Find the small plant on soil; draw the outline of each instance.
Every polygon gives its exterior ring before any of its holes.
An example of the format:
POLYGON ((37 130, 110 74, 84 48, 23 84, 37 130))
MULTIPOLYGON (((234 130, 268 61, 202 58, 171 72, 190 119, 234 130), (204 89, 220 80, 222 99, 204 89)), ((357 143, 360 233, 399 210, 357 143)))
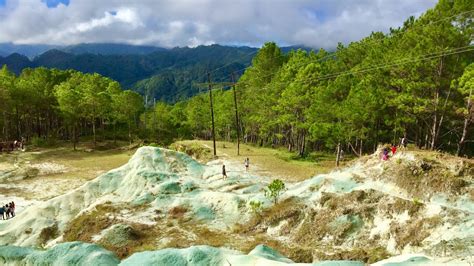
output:
POLYGON ((314 184, 310 186, 309 189, 311 192, 317 191, 321 188, 321 184, 314 184))
POLYGON ((279 197, 281 192, 285 189, 285 184, 279 179, 275 179, 269 184, 265 190, 265 196, 271 199, 272 199, 275 204, 278 202, 278 197, 279 197))
POLYGON ((420 199, 416 198, 413 198, 413 204, 417 206, 423 205, 423 204, 420 199))
POLYGON ((257 215, 260 215, 263 209, 263 204, 262 202, 257 200, 255 201, 253 201, 253 200, 249 202, 250 209, 252 212, 253 213, 257 215))

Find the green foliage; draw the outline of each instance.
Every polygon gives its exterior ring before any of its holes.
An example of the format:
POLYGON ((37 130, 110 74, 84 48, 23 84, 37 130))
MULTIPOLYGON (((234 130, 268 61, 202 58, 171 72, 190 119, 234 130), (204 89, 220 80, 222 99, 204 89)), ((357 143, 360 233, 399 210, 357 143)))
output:
POLYGON ((251 212, 259 216, 263 209, 263 203, 261 201, 255 200, 253 200, 249 202, 249 205, 251 212))
POLYGON ((416 198, 412 198, 414 199, 412 201, 415 206, 418 206, 423 205, 423 204, 420 199, 416 198))
POLYGON ((274 179, 265 189, 265 196, 273 200, 275 204, 278 202, 278 198, 283 190, 285 189, 285 184, 279 179, 274 179))
MULTIPOLYGON (((472 48, 472 19, 465 14, 473 8, 465 1, 440 0, 438 5, 418 18, 408 18, 402 27, 393 29, 388 33, 375 32, 362 40, 339 46, 334 52, 297 50, 286 54, 273 42, 265 43, 236 84, 236 100, 239 111, 239 125, 235 121, 234 91, 215 86, 213 92, 216 138, 228 141, 237 139, 237 129, 246 143, 286 148, 301 160, 318 160, 315 152, 334 156, 334 151, 339 144, 346 155, 372 153, 379 143, 397 143, 405 136, 413 147, 436 149, 472 155, 473 96, 472 92, 474 71, 472 48)), ((181 139, 210 139, 212 135, 210 105, 208 91, 199 95, 193 83, 206 82, 206 71, 223 63, 238 59, 239 63, 229 65, 212 73, 212 81, 227 80, 230 72, 245 64, 247 49, 232 49, 216 45, 208 47, 173 49, 171 55, 163 51, 151 54, 152 60, 132 57, 115 57, 106 64, 94 55, 73 56, 57 51, 51 51, 35 60, 39 63, 64 68, 72 67, 71 59, 80 61, 82 69, 93 72, 114 62, 113 66, 101 73, 117 79, 117 82, 99 75, 43 68, 25 69, 17 77, 4 66, 0 72, 0 122, 2 138, 18 138, 22 136, 57 137, 70 140, 93 135, 104 138, 112 132, 114 139, 139 137, 147 141, 165 145, 181 139), (168 102, 182 99, 172 105, 160 100, 157 104, 144 103, 137 94, 122 91, 120 84, 130 85, 136 82, 133 77, 141 73, 144 79, 134 86, 135 90, 150 98, 157 97, 168 102), (124 59, 128 65, 123 69, 117 67, 124 59), (193 63, 181 61, 188 59, 193 63)))
POLYGON ((46 146, 46 142, 45 139, 44 139, 40 137, 33 137, 31 140, 31 144, 37 147, 42 147, 46 146))

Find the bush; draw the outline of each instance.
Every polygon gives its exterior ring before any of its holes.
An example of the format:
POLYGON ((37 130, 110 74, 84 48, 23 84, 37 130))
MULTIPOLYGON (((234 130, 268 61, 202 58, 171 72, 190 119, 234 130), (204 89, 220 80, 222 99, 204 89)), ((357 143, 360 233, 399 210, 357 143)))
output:
POLYGON ((276 179, 269 184, 265 190, 265 196, 273 200, 276 205, 277 202, 281 192, 285 189, 285 185, 282 180, 276 179))
POLYGON ((249 202, 250 210, 254 213, 258 215, 260 215, 261 212, 263 208, 263 204, 262 202, 257 200, 255 201, 253 201, 253 200, 249 202))
POLYGON ((46 146, 46 142, 45 139, 44 139, 40 137, 32 137, 31 142, 31 144, 38 147, 45 146, 46 146))
POLYGON ((40 147, 47 147, 54 146, 58 143, 57 142, 55 138, 50 138, 46 139, 41 137, 32 137, 31 139, 31 143, 33 146, 40 147))

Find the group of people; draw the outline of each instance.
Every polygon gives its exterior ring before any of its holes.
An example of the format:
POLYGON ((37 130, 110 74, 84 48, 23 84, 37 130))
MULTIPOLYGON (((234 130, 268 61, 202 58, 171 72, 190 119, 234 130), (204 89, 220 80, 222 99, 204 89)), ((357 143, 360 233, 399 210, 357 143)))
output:
MULTIPOLYGON (((387 146, 383 148, 381 155, 381 159, 384 161, 388 160, 390 156, 394 156, 396 154, 397 150, 397 145, 396 145, 392 143, 389 147, 387 146)), ((407 139, 404 137, 403 137, 400 142, 399 148, 406 149, 407 145, 407 139)))
MULTIPOLYGON (((248 171, 250 162, 248 157, 244 160, 244 164, 246 171, 247 173, 248 171)), ((223 179, 226 179, 227 177, 225 165, 224 163, 222 166, 222 171, 223 179)))
POLYGON ((0 153, 3 152, 8 152, 16 150, 24 150, 25 146, 24 145, 25 142, 23 138, 22 140, 6 141, 0 142, 0 153))
POLYGON ((8 203, 0 208, 0 216, 1 220, 6 220, 14 217, 15 215, 15 204, 12 200, 12 202, 8 203))

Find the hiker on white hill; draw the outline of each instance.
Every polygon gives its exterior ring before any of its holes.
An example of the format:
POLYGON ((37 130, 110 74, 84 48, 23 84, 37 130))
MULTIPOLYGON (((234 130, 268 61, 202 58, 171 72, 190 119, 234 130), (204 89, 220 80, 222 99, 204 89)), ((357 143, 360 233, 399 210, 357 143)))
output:
POLYGON ((9 204, 6 204, 4 207, 4 211, 6 219, 9 219, 10 217, 10 209, 9 204))
POLYGON ((222 167, 222 174, 224 179, 226 179, 227 178, 225 166, 224 164, 222 167))
POLYGON ((389 152, 387 148, 385 147, 384 146, 382 153, 382 160, 384 161, 388 160, 388 154, 389 152))
POLYGON ((249 168, 249 158, 247 157, 244 161, 244 164, 245 166, 247 172, 249 168))
POLYGON ((1 220, 5 220, 5 207, 3 206, 1 207, 0 208, 0 216, 1 220))
POLYGON ((397 146, 394 144, 392 144, 391 147, 392 156, 394 156, 397 150, 397 146))
POLYGON ((10 207, 10 211, 11 217, 14 217, 15 215, 15 205, 13 201, 12 201, 9 206, 10 207))
POLYGON ((403 136, 400 142, 400 148, 403 148, 403 150, 406 150, 407 146, 407 139, 404 137, 403 136))

